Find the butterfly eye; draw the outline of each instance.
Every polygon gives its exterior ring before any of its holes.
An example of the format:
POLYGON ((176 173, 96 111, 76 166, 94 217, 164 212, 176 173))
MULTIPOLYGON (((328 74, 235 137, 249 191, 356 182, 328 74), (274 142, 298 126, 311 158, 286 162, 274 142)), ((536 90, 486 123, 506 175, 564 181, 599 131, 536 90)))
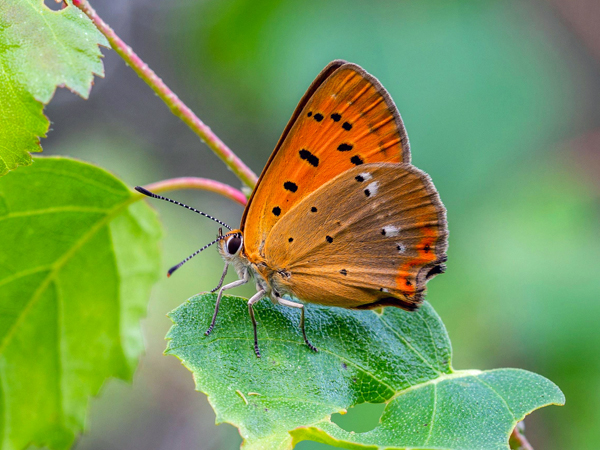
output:
POLYGON ((242 242, 242 238, 240 236, 234 235, 236 236, 233 236, 227 240, 227 250, 230 255, 232 255, 236 254, 240 247, 242 242))

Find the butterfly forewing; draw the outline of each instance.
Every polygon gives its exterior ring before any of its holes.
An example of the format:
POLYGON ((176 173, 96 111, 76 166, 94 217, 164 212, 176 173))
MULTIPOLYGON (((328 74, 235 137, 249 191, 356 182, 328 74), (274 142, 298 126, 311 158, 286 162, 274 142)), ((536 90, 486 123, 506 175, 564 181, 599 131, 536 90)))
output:
POLYGON ((298 203, 288 213, 269 233, 265 247, 266 264, 274 270, 272 283, 275 288, 309 302, 354 308, 367 308, 390 305, 413 309, 421 303, 427 279, 444 270, 442 263, 446 260, 447 236, 445 210, 433 185, 425 173, 408 164, 375 163, 353 168, 334 178, 298 203))
POLYGON ((381 84, 357 65, 336 61, 326 68, 312 85, 295 112, 269 162, 262 173, 255 191, 244 213, 241 226, 244 233, 244 247, 250 260, 263 259, 265 239, 272 227, 301 200, 343 172, 365 164, 378 162, 407 163, 410 159, 408 140, 402 121, 393 102, 381 84))

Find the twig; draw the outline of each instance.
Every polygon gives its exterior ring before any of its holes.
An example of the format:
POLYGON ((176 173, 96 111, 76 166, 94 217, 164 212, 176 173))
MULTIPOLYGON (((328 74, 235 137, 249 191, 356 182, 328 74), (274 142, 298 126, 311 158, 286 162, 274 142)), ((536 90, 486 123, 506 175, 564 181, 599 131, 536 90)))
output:
POLYGON ((169 107, 173 113, 187 124, 225 163, 238 177, 244 183, 252 189, 256 184, 257 178, 250 168, 245 165, 231 149, 226 146, 211 129, 198 118, 189 107, 182 102, 174 92, 170 90, 167 86, 141 58, 122 40, 116 34, 98 15, 88 2, 84 0, 73 0, 73 4, 88 16, 100 31, 108 40, 113 48, 154 91, 169 107))
POLYGON ((524 434, 523 435, 524 429, 524 425, 522 420, 515 427, 509 439, 510 447, 511 449, 520 450, 534 450, 530 443, 527 440, 524 434))
POLYGON ((214 192, 222 195, 242 205, 245 205, 247 201, 246 197, 243 192, 223 183, 213 180, 203 178, 187 177, 180 178, 169 179, 157 182, 144 186, 149 191, 158 193, 180 189, 199 189, 214 192))

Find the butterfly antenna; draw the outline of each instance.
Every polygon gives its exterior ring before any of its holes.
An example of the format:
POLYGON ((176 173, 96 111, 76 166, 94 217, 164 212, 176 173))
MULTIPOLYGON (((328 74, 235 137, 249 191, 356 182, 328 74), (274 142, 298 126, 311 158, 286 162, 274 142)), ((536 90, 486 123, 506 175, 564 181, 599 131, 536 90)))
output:
POLYGON ((183 207, 189 210, 193 211, 210 219, 216 222, 225 227, 229 230, 233 229, 223 222, 211 216, 192 207, 186 205, 177 201, 170 199, 166 197, 155 194, 140 186, 136 186, 135 190, 149 197, 155 198, 167 201, 183 207))
POLYGON ((220 236, 216 239, 210 243, 201 248, 192 254, 176 265, 170 268, 167 275, 169 278, 172 274, 172 273, 178 269, 184 264, 198 254, 207 248, 213 245, 226 237, 225 235, 221 236, 220 236))

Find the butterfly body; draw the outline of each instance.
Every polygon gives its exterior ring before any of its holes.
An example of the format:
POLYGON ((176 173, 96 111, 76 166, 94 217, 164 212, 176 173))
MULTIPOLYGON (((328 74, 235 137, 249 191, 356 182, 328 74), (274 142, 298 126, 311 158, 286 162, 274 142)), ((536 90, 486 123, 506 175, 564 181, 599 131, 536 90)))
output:
POLYGON ((219 251, 225 262, 223 276, 214 291, 219 290, 214 316, 206 335, 213 330, 223 292, 255 279, 257 292, 247 302, 254 329, 254 350, 259 357, 256 321, 252 306, 263 297, 269 297, 273 302, 302 310, 300 324, 306 344, 316 350, 307 338, 304 328, 305 305, 292 300, 346 308, 365 309, 393 306, 409 310, 416 310, 423 300, 427 281, 445 271, 447 236, 446 211, 428 175, 410 164, 410 148, 403 122, 391 98, 379 81, 355 64, 337 60, 329 64, 317 77, 300 101, 265 167, 245 208, 239 228, 217 238, 219 251), (229 266, 235 267, 239 279, 222 287, 222 283, 229 266))

